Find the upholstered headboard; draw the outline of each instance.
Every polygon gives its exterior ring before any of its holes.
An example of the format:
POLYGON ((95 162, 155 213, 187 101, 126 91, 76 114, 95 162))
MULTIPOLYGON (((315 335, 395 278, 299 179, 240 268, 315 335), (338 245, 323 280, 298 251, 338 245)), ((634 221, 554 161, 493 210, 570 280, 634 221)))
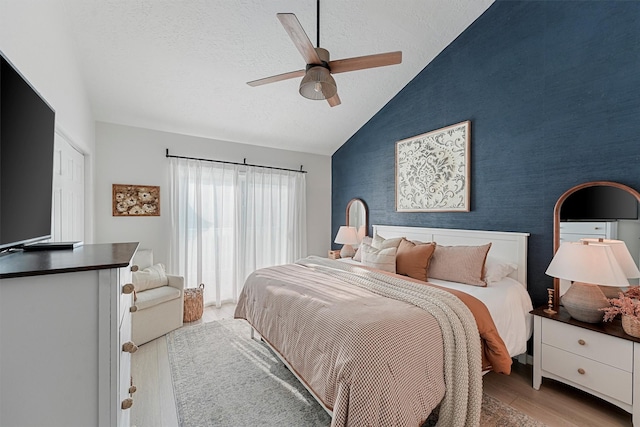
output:
POLYGON ((492 243, 488 256, 498 258, 516 264, 519 268, 509 276, 527 286, 527 245, 529 233, 471 230, 432 228, 380 225, 373 225, 374 232, 384 238, 404 237, 410 240, 416 240, 424 242, 435 242, 440 245, 451 246, 464 245, 475 246, 492 243))

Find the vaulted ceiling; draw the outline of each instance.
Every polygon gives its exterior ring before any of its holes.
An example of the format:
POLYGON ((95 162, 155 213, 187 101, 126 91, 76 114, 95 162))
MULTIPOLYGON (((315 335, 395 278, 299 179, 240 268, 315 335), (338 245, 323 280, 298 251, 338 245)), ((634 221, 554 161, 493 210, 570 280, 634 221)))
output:
POLYGON ((330 51, 332 60, 399 50, 403 52, 403 64, 334 75, 342 105, 332 108, 324 101, 311 101, 298 94, 299 78, 251 88, 246 82, 264 77, 304 68, 305 62, 276 17, 279 12, 294 12, 312 42, 316 44, 316 1, 307 0, 63 0, 70 28, 96 120, 198 136, 214 139, 330 155, 374 115, 435 57, 489 7, 494 0, 322 0, 320 6, 320 46, 330 51))

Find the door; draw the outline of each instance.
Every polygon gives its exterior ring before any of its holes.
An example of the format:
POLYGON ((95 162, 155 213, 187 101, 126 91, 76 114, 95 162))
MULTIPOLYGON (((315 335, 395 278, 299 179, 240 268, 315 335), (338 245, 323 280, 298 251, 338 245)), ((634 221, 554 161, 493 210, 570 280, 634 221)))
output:
POLYGON ((54 143, 54 165, 53 188, 52 231, 52 241, 84 241, 84 155, 73 147, 63 136, 56 132, 54 143))

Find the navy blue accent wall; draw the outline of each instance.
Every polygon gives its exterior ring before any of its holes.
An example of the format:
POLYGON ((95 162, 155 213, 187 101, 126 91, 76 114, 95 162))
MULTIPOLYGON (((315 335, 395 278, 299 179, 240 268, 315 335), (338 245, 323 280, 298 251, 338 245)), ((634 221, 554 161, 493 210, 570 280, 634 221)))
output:
POLYGON ((602 180, 617 181, 640 191, 640 2, 616 1, 497 1, 483 14, 332 156, 332 234, 345 222, 345 206, 354 196, 365 200, 370 210, 370 224, 379 224, 530 232, 528 284, 535 305, 545 304, 546 287, 552 287, 552 279, 544 274, 553 253, 553 209, 557 198, 574 185, 587 181, 602 180), (471 120, 471 213, 399 213, 395 211, 395 141, 460 122, 471 120))

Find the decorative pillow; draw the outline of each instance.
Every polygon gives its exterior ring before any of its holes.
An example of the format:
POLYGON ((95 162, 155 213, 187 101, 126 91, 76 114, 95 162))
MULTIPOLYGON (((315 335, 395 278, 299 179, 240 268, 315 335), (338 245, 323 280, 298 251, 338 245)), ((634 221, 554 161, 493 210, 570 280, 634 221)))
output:
POLYGON ((376 268, 387 272, 396 273, 396 256, 397 248, 393 247, 382 249, 377 249, 372 246, 365 243, 361 243, 362 253, 362 262, 364 266, 376 268))
POLYGON ((436 244, 432 242, 430 243, 422 243, 418 244, 402 238, 397 251, 396 260, 396 273, 423 281, 427 281, 427 272, 430 261, 436 248, 436 244))
POLYGON ((166 275, 164 264, 159 263, 139 271, 133 272, 133 284, 136 292, 140 292, 149 289, 157 288, 168 284, 168 279, 166 275))
POLYGON ((353 262, 354 261, 362 262, 361 256, 362 252, 362 244, 366 244, 371 245, 373 240, 372 237, 368 236, 364 236, 353 258, 353 262))
POLYGON ((491 257, 487 257, 485 267, 484 280, 488 283, 493 282, 497 282, 501 280, 517 270, 517 265, 500 259, 491 257))
POLYGON ((429 278, 438 279, 484 287, 488 284, 483 280, 484 266, 491 243, 488 244, 480 246, 437 246, 431 260, 428 273, 429 278))
POLYGON ((377 249, 384 249, 392 247, 398 248, 400 242, 404 239, 403 237, 386 239, 380 236, 376 233, 373 239, 372 246, 377 249))

